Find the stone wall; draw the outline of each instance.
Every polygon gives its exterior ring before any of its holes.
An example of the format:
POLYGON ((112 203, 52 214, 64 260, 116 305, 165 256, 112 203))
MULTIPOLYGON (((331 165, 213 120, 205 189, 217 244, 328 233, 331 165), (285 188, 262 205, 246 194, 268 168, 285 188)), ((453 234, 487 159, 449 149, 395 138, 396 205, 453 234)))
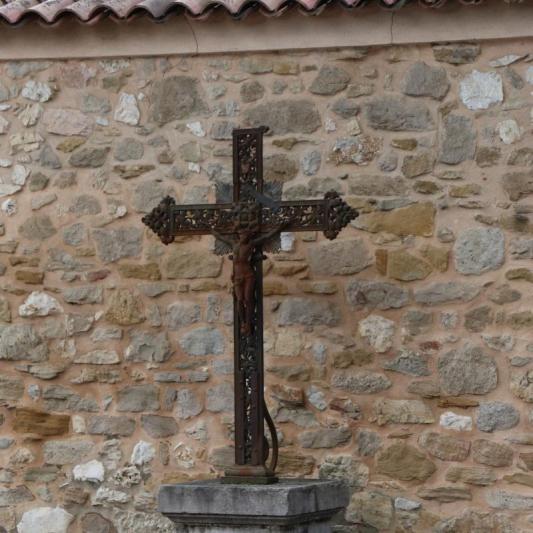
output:
POLYGON ((140 221, 167 193, 189 203, 212 201, 227 194, 231 176, 231 130, 237 125, 268 125, 273 133, 265 141, 265 179, 282 184, 285 199, 320 197, 329 189, 339 190, 362 215, 332 243, 313 233, 282 236, 283 251, 267 259, 265 284, 267 399, 281 434, 281 475, 345 478, 355 491, 341 531, 523 532, 533 529, 533 439, 528 402, 533 402, 532 222, 533 158, 531 143, 533 64, 524 59, 532 43, 503 42, 364 50, 356 49, 300 54, 1 64, 0 88, 1 196, 0 400, 0 532, 58 532, 171 532, 170 523, 153 512, 160 483, 214 476, 232 458, 232 320, 229 260, 212 254, 212 237, 184 239, 165 248, 140 221))

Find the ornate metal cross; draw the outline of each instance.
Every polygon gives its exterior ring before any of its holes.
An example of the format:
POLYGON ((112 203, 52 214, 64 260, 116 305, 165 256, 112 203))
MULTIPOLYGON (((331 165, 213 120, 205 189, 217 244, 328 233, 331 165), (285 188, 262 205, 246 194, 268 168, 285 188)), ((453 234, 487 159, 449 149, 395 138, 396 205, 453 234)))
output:
POLYGON ((349 222, 358 216, 358 212, 346 204, 336 192, 328 192, 322 200, 296 201, 275 201, 263 195, 263 138, 266 128, 233 130, 233 202, 225 204, 177 205, 172 197, 167 197, 142 221, 155 232, 164 244, 170 244, 177 235, 213 235, 224 244, 218 253, 229 253, 233 263, 234 336, 235 440, 235 466, 227 469, 223 481, 232 482, 269 483, 277 481, 274 472, 277 464, 278 446, 276 431, 264 400, 263 339, 263 278, 262 273, 263 245, 283 231, 322 231, 328 239, 334 239, 349 222), (265 420, 271 435, 271 451, 264 431, 265 420))

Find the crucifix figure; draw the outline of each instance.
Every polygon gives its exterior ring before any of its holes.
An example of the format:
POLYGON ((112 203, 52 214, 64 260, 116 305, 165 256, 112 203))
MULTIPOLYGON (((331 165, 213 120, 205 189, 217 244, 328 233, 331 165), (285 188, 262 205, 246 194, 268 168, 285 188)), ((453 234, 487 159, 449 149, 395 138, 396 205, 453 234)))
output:
POLYGON ((275 474, 278 452, 277 433, 264 401, 263 341, 263 278, 262 274, 263 246, 284 231, 322 231, 328 239, 334 239, 347 224, 358 216, 357 211, 345 203, 335 191, 327 192, 323 200, 293 201, 276 201, 263 195, 263 159, 262 154, 264 127, 248 129, 238 129, 233 131, 233 202, 222 204, 177 205, 173 198, 167 197, 142 221, 157 234, 163 243, 171 244, 176 236, 211 234, 223 243, 219 253, 229 253, 233 262, 234 334, 235 440, 235 465, 227 469, 221 481, 247 483, 272 483, 277 481, 275 474), (265 437, 265 421, 271 436, 271 447, 265 437))

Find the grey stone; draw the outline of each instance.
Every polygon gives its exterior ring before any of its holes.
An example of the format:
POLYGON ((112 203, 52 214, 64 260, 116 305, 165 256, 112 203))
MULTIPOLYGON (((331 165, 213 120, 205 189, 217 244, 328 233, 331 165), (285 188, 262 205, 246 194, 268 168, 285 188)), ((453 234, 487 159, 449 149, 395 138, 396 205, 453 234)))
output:
POLYGON ((81 95, 80 109, 86 113, 96 113, 105 114, 111 111, 111 105, 109 101, 106 97, 101 97, 90 93, 86 93, 81 95))
POLYGON ((11 97, 10 91, 9 90, 5 85, 1 84, 0 85, 0 102, 4 102, 10 99, 11 97))
POLYGON ((178 341, 183 351, 189 355, 195 356, 216 355, 220 355, 224 353, 225 349, 225 338, 221 331, 213 327, 201 327, 192 330, 183 335, 178 341))
POLYGON ((428 367, 428 362, 427 358, 417 352, 412 351, 401 347, 399 355, 392 360, 386 362, 383 366, 384 369, 393 371, 408 375, 420 377, 430 375, 431 373, 428 367))
POLYGON ((358 273, 365 269, 371 264, 372 259, 363 239, 357 238, 355 239, 338 240, 327 242, 322 242, 314 246, 309 256, 309 263, 312 274, 321 276, 348 275, 358 273))
POLYGON ((151 298, 155 298, 163 294, 174 291, 176 289, 172 283, 162 282, 156 282, 154 283, 144 283, 138 286, 138 289, 146 296, 151 298))
POLYGON ((114 513, 114 520, 118 529, 118 533, 144 533, 148 532, 167 533, 175 533, 175 525, 168 519, 164 517, 159 513, 148 512, 150 513, 119 510, 114 513))
POLYGON ((15 443, 15 439, 10 438, 6 437, 2 437, 1 439, 0 437, 0 450, 4 450, 8 449, 15 443))
POLYGON ((66 440, 52 440, 46 441, 43 445, 43 454, 45 463, 51 465, 62 465, 77 464, 81 462, 90 454, 94 447, 94 443, 90 440, 80 439, 68 439, 66 440))
POLYGON ((513 258, 520 259, 533 259, 533 239, 523 238, 513 239, 510 243, 510 251, 513 258))
POLYGON ((55 202, 58 198, 55 193, 49 193, 42 195, 38 196, 31 199, 31 210, 38 210, 42 208, 55 202))
POLYGON ((331 378, 331 386, 338 389, 354 394, 373 394, 387 390, 392 386, 392 383, 384 374, 366 370, 355 371, 345 370, 334 372, 331 378))
POLYGON ((533 171, 528 171, 526 172, 515 172, 505 173, 502 177, 501 181, 504 189, 507 193, 512 201, 517 201, 524 197, 528 196, 533 193, 533 171))
POLYGON ((346 284, 346 298, 351 307, 356 309, 361 308, 375 309, 376 308, 381 310, 402 308, 408 304, 409 300, 409 291, 403 287, 389 283, 376 281, 354 280, 346 284))
POLYGON ((261 83, 256 80, 254 80, 243 83, 240 88, 240 94, 242 102, 248 103, 256 101, 260 99, 264 96, 265 92, 265 88, 261 83))
POLYGON ((431 129, 435 126, 429 109, 425 104, 402 97, 388 95, 372 99, 366 106, 366 117, 371 127, 378 129, 390 131, 422 131, 431 129))
POLYGON ((501 76, 495 72, 480 72, 475 70, 463 78, 460 84, 460 97, 463 103, 468 109, 473 110, 487 109, 491 106, 503 102, 503 85, 501 76))
POLYGON ((35 172, 30 175, 29 181, 29 188, 30 192, 36 192, 44 190, 47 186, 49 182, 49 178, 45 175, 40 172, 35 172))
POLYGON ((343 187, 340 182, 332 178, 315 178, 310 179, 306 184, 299 184, 284 188, 283 195, 283 199, 290 200, 301 200, 319 197, 323 197, 325 193, 331 190, 334 190, 340 193, 343 193, 343 187))
POLYGON ((388 151, 380 156, 378 160, 378 167, 381 171, 386 172, 391 172, 397 169, 398 163, 398 155, 396 152, 388 151))
POLYGON ((339 324, 341 316, 338 306, 331 302, 305 298, 291 297, 283 300, 280 307, 277 321, 279 326, 302 325, 310 326, 321 325, 334 326, 339 324))
POLYGON ((85 398, 79 395, 69 388, 58 385, 53 385, 45 388, 42 395, 44 402, 45 409, 48 411, 57 411, 62 412, 66 411, 85 412, 96 412, 100 409, 98 404, 93 398, 85 398))
POLYGON ((97 343, 102 342, 106 342, 110 340, 118 340, 122 339, 122 329, 118 327, 97 327, 92 333, 90 338, 92 342, 97 343))
POLYGON ((92 231, 92 236, 95 241, 99 257, 105 263, 111 263, 123 258, 139 256, 142 250, 142 246, 143 230, 139 227, 123 227, 121 228, 112 230, 96 229, 92 231))
POLYGON ((498 375, 497 366, 493 358, 484 354, 482 348, 469 345, 459 349, 450 351, 440 357, 438 363, 438 370, 440 378, 440 384, 443 391, 446 394, 455 396, 463 394, 485 394, 496 388, 498 381, 498 375))
POLYGON ((246 110, 244 114, 246 122, 252 127, 267 126, 274 135, 282 135, 290 133, 312 133, 318 129, 321 124, 320 115, 314 103, 307 100, 278 100, 265 103, 250 109, 246 110))
POLYGON ((201 314, 201 309, 199 305, 191 302, 178 301, 168 306, 166 317, 166 326, 171 330, 177 330, 183 327, 190 325, 199 321, 201 314))
POLYGON ((486 499, 489 506, 496 509, 517 510, 528 511, 533 510, 533 495, 511 492, 503 490, 494 490, 487 494, 486 499))
POLYGON ((428 332, 433 322, 433 314, 429 312, 425 312, 418 309, 413 309, 406 312, 402 317, 402 326, 406 329, 409 334, 413 336, 428 332))
POLYGON ((206 114, 208 107, 201 93, 198 80, 195 78, 184 76, 171 76, 154 83, 150 100, 151 102, 151 118, 160 125, 176 120, 180 120, 199 115, 206 114))
MULTIPOLYGON (((276 484, 251 487, 247 485, 237 484, 221 484, 215 480, 185 483, 163 486, 159 494, 159 511, 177 518, 177 522, 192 516, 204 531, 208 529, 227 530, 227 526, 216 527, 218 517, 231 518, 233 524, 244 531, 258 530, 257 525, 267 527, 273 533, 277 533, 288 528, 294 533, 318 533, 330 528, 327 522, 337 510, 346 506, 349 500, 349 489, 339 481, 293 480, 286 479, 276 484), (321 514, 325 522, 318 524, 308 522, 309 516, 321 514), (305 523, 301 526, 293 525, 294 517, 301 517, 305 523), (273 522, 279 525, 273 527, 273 522)), ((158 529, 139 530, 134 533, 142 533, 146 531, 162 531, 158 529)))
POLYGON ((315 408, 321 411, 323 411, 328 407, 328 403, 326 399, 325 393, 317 387, 312 385, 306 390, 307 401, 315 408))
POLYGON ((411 66, 406 73, 402 81, 402 92, 407 95, 412 96, 428 96, 441 101, 446 95, 450 87, 450 83, 447 76, 446 71, 443 67, 432 67, 421 61, 418 61, 411 66))
POLYGON ((208 370, 198 370, 186 373, 180 372, 158 372, 154 374, 154 380, 158 382, 171 383, 189 383, 206 382, 210 376, 208 370))
POLYGON ((72 153, 69 159, 69 164, 74 167, 85 168, 97 168, 102 166, 105 162, 110 149, 109 147, 84 147, 72 153))
POLYGON ((88 433, 92 435, 102 435, 114 437, 127 437, 132 435, 135 430, 135 420, 122 416, 117 416, 102 415, 98 416, 91 416, 88 421, 87 428, 88 433))
POLYGON ((59 158, 52 148, 47 144, 45 144, 42 149, 39 156, 39 162, 42 167, 54 169, 56 170, 62 168, 61 160, 59 158))
POLYGON ((13 488, 8 488, 0 487, 0 508, 8 507, 12 508, 15 505, 31 501, 35 499, 32 493, 27 487, 23 485, 18 486, 13 488))
POLYGON ((239 65, 240 69, 244 72, 251 74, 264 74, 269 73, 273 71, 273 61, 267 56, 260 55, 258 56, 254 56, 244 57, 240 60, 239 65))
POLYGON ((344 90, 350 81, 350 75, 344 70, 338 67, 329 65, 322 66, 317 75, 309 87, 309 91, 314 94, 321 95, 333 95, 344 90))
POLYGON ((298 163, 284 154, 274 154, 264 158, 263 166, 264 168, 264 179, 268 182, 276 181, 284 183, 284 182, 292 180, 298 173, 298 163))
POLYGON ((403 196, 407 194, 408 188, 407 182, 403 178, 383 175, 358 175, 348 177, 349 192, 354 195, 369 196, 403 196))
POLYGON ((435 60, 455 65, 467 64, 475 62, 481 51, 480 43, 450 43, 448 44, 433 45, 433 53, 435 60))
POLYGON ((78 216, 91 215, 96 215, 102 212, 101 206, 99 200, 95 197, 91 195, 86 194, 82 194, 74 198, 69 208, 69 212, 73 214, 78 216))
POLYGON ((24 223, 20 225, 18 231, 21 236, 29 240, 36 240, 40 241, 48 239, 57 233, 57 231, 53 224, 51 218, 47 215, 36 214, 26 219, 24 223))
POLYGON ((136 211, 140 213, 148 213, 158 206, 165 197, 174 195, 174 189, 156 180, 140 183, 135 187, 133 197, 133 205, 136 211))
POLYGON ((475 308, 465 313, 464 322, 465 329, 472 332, 480 332, 484 330, 488 325, 492 324, 493 318, 492 308, 488 306, 480 306, 482 307, 475 308))
POLYGON ((367 429, 361 428, 356 431, 356 442, 359 455, 366 457, 371 457, 375 455, 382 445, 382 441, 380 436, 377 432, 367 429))
POLYGON ((415 511, 421 508, 422 504, 419 502, 411 500, 401 497, 396 497, 394 501, 394 505, 396 510, 405 511, 415 511))
POLYGON ((353 99, 349 98, 342 98, 335 101, 331 107, 332 111, 337 115, 341 117, 346 119, 354 117, 359 113, 360 107, 353 99))
POLYGON ((233 130, 237 128, 237 124, 233 122, 227 121, 220 121, 213 124, 210 131, 210 137, 215 140, 231 140, 232 136, 233 130))
POLYGON ((87 286, 72 287, 62 290, 62 296, 67 303, 80 305, 87 304, 101 304, 103 301, 103 289, 104 288, 92 285, 87 286))
POLYGON ((496 430, 504 430, 513 428, 519 423, 520 415, 517 409, 512 405, 508 403, 497 401, 488 402, 482 403, 477 411, 475 420, 476 426, 480 431, 488 432, 492 432, 496 430))
POLYGON ((173 417, 169 417, 156 415, 141 415, 141 426, 148 435, 155 439, 166 438, 175 435, 178 431, 178 427, 173 417))
POLYGON ((446 116, 443 122, 443 132, 440 145, 439 156, 439 161, 446 164, 455 165, 467 160, 473 159, 476 149, 476 144, 477 136, 473 121, 470 117, 451 114, 446 116))
POLYGON ((438 282, 419 288, 414 291, 414 298, 417 303, 428 305, 439 305, 444 303, 457 302, 468 302, 474 299, 481 291, 481 286, 474 285, 450 281, 451 282, 438 282))
POLYGON ((27 360, 34 362, 46 361, 48 354, 48 347, 41 337, 31 325, 27 324, 16 324, 14 325, 0 325, 0 360, 16 361, 27 360))
POLYGON ((325 456, 323 461, 319 468, 319 479, 325 479, 340 480, 345 482, 352 488, 360 489, 367 486, 369 478, 369 468, 362 462, 348 455, 333 456, 329 456, 325 456))
POLYGON ((505 253, 505 240, 503 232, 498 228, 470 228, 460 232, 454 245, 455 263, 455 267, 459 273, 470 275, 478 275, 491 270, 497 270, 503 265, 505 253))
POLYGON ((125 361, 160 363, 167 361, 173 353, 170 343, 164 331, 157 334, 153 334, 148 332, 133 329, 130 333, 130 343, 126 349, 125 354, 125 361))
POLYGON ((224 382, 208 389, 206 395, 206 402, 205 406, 208 411, 216 413, 223 412, 233 413, 234 407, 234 396, 233 387, 230 383, 224 382))
POLYGON ((142 385, 133 385, 122 389, 118 391, 117 400, 117 411, 122 412, 133 412, 156 411, 160 409, 159 394, 159 389, 157 386, 149 384, 142 385))
POLYGON ((327 448, 334 448, 348 442, 352 436, 351 430, 346 427, 340 427, 336 428, 311 430, 300 433, 298 437, 299 443, 302 448, 310 448, 314 449, 327 448))
POLYGON ((190 389, 181 389, 177 391, 176 406, 175 414, 180 419, 188 419, 198 415, 202 412, 203 406, 201 402, 194 391, 190 389))
POLYGON ((191 141, 184 144, 179 147, 179 154, 184 161, 188 162, 199 163, 203 161, 205 156, 202 150, 202 146, 199 142, 195 141, 191 141))
POLYGON ((115 149, 114 154, 115 159, 119 161, 138 160, 142 158, 144 154, 144 147, 142 143, 135 139, 130 137, 125 137, 120 140, 115 149))
POLYGON ((3 322, 11 322, 12 317, 10 305, 8 299, 4 297, 0 297, 0 321, 3 322))
POLYGON ((65 189, 73 187, 77 184, 76 175, 75 171, 63 171, 59 175, 54 181, 53 185, 60 189, 65 189))
POLYGON ((303 173, 308 176, 312 176, 316 174, 320 168, 322 159, 320 151, 316 150, 306 150, 302 156, 300 162, 303 173))
POLYGON ((274 420, 279 423, 283 424, 284 423, 290 422, 300 427, 304 428, 317 427, 318 423, 314 414, 306 408, 298 407, 280 406, 274 414, 274 420))
POLYGON ((507 161, 507 164, 513 166, 533 167, 533 148, 527 147, 523 147, 515 150, 511 153, 507 161))
POLYGON ((381 140, 365 135, 354 137, 344 137, 336 139, 328 159, 338 165, 349 164, 366 165, 372 161, 377 153, 379 153, 381 146, 381 140))
POLYGON ((7 76, 13 79, 21 79, 33 73, 40 72, 49 68, 53 64, 49 61, 11 61, 6 63, 5 68, 5 72, 7 76))

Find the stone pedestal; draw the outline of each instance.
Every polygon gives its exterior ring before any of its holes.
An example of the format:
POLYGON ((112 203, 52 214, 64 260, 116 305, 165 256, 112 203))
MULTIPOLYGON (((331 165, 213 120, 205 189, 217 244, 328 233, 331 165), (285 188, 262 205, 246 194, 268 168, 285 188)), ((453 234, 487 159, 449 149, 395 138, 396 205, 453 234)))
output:
POLYGON ((278 484, 268 485, 224 484, 217 480, 202 481, 162 486, 159 493, 159 511, 176 524, 176 531, 191 533, 331 533, 330 519, 338 512, 343 510, 349 504, 349 490, 342 482, 334 481, 310 480, 294 480, 281 480, 278 484))

